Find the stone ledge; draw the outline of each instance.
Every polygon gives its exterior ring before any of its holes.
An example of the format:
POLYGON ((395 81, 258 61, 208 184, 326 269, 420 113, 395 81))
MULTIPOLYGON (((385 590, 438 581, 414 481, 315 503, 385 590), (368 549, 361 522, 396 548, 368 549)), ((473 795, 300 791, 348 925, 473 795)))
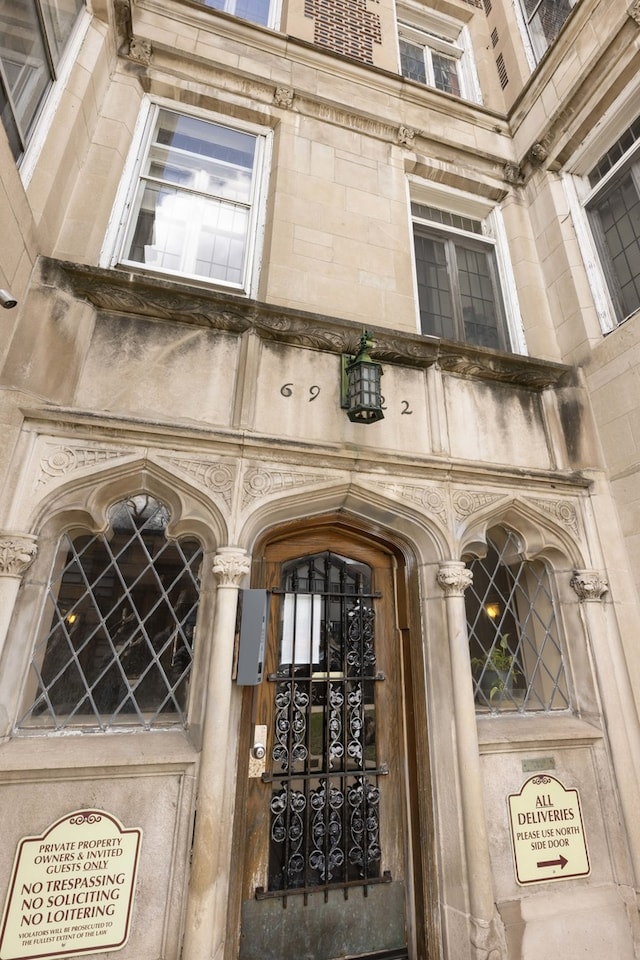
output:
MULTIPOLYGON (((89 301, 99 312, 144 317, 159 321, 189 324, 238 335, 251 331, 264 340, 336 354, 356 352, 362 329, 361 325, 334 317, 275 306, 217 290, 123 270, 107 269, 41 257, 40 264, 42 286, 64 289, 75 297, 89 301)), ((372 322, 369 326, 375 340, 374 355, 377 360, 414 368, 438 367, 446 372, 476 380, 499 382, 536 390, 568 385, 574 381, 573 368, 562 364, 436 338, 389 330, 372 322)))

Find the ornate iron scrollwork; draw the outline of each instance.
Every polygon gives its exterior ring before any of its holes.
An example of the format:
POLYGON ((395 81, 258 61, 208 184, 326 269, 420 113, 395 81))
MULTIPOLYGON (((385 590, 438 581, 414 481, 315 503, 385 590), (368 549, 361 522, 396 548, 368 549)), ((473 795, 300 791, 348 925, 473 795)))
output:
POLYGON ((296 684, 293 685, 293 707, 292 703, 292 690, 290 684, 281 684, 275 698, 276 715, 275 720, 275 742, 272 753, 273 760, 281 764, 282 770, 286 770, 293 763, 306 760, 308 752, 305 742, 307 728, 306 715, 306 710, 309 704, 309 695, 296 684))
POLYGON ((374 630, 375 612, 371 606, 366 606, 358 600, 348 614, 348 621, 347 636, 348 648, 346 660, 349 667, 364 674, 370 673, 376 661, 374 649, 374 630))
POLYGON ((375 685, 382 677, 373 673, 376 662, 374 643, 375 616, 370 569, 364 564, 326 553, 297 560, 284 567, 285 600, 278 672, 269 677, 275 684, 272 761, 281 772, 266 775, 274 784, 271 800, 271 842, 269 866, 269 891, 260 895, 274 896, 387 881, 380 874, 381 855, 379 817, 380 795, 376 779, 387 771, 377 767, 375 708, 375 685))

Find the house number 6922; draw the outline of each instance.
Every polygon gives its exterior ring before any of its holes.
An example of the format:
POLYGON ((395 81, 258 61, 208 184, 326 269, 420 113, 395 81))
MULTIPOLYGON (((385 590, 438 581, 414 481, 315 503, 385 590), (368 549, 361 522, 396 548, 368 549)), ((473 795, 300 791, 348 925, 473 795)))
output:
MULTIPOLYGON (((293 396, 295 386, 293 382, 288 382, 283 384, 280 390, 281 395, 288 398, 293 396)), ((312 402, 317 399, 321 392, 321 387, 317 385, 313 385, 308 388, 309 395, 308 402, 312 402)), ((401 415, 412 415, 413 411, 408 400, 401 400, 401 415)), ((387 409, 385 398, 382 398, 382 409, 387 409)))

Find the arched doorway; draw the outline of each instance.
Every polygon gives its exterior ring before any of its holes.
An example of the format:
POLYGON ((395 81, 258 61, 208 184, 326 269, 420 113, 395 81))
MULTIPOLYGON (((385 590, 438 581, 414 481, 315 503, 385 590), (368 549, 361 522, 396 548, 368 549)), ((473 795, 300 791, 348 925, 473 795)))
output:
POLYGON ((296 524, 265 540, 254 556, 254 584, 271 590, 271 610, 263 682, 245 695, 243 728, 247 754, 258 729, 266 735, 265 767, 260 776, 241 776, 242 825, 238 832, 238 866, 242 860, 240 960, 336 960, 343 957, 378 958, 435 958, 436 932, 427 920, 434 888, 428 754, 424 689, 411 678, 424 676, 419 635, 412 628, 416 618, 417 580, 408 569, 401 549, 336 520, 324 520, 312 526, 296 524))

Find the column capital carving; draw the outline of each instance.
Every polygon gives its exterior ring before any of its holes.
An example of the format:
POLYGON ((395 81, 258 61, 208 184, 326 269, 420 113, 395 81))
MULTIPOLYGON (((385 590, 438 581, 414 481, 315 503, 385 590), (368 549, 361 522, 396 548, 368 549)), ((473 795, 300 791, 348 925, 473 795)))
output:
POLYGON ((570 585, 576 593, 580 601, 600 601, 609 588, 607 580, 601 572, 596 570, 575 570, 570 581, 570 585))
POLYGON ((37 551, 37 539, 34 535, 13 533, 0 531, 0 576, 21 577, 35 558, 37 551))
POLYGON ((473 574, 462 561, 448 561, 441 564, 437 573, 437 581, 444 593, 446 597, 463 596, 465 591, 471 584, 473 580, 473 574))
POLYGON ((238 588, 243 577, 250 572, 251 560, 244 549, 236 547, 221 547, 215 555, 213 563, 213 571, 218 580, 218 587, 233 587, 238 588))
POLYGON ((638 26, 640 26, 640 0, 634 0, 628 9, 628 13, 631 18, 635 21, 638 26))

